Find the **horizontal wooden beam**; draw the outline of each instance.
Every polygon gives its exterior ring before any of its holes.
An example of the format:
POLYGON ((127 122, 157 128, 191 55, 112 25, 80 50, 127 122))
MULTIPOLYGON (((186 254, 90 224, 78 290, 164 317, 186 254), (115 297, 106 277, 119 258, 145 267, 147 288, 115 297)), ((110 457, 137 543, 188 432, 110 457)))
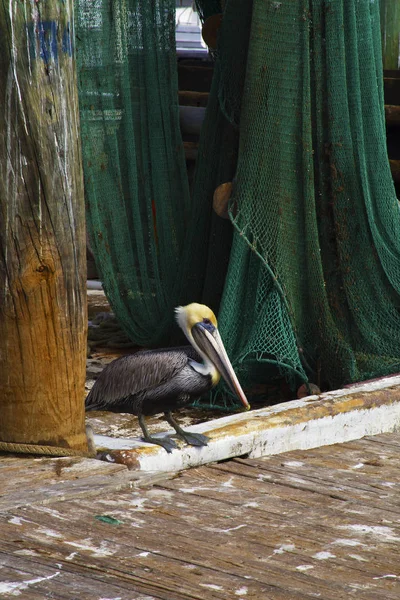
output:
POLYGON ((207 105, 209 94, 208 92, 186 91, 178 91, 179 105, 187 106, 202 107, 206 107, 207 105))
MULTIPOLYGON (((127 465, 129 469, 148 472, 176 472, 188 468, 243 455, 254 457, 277 454, 293 450, 313 448, 362 438, 367 435, 373 435, 393 431, 400 427, 400 374, 356 385, 343 389, 312 396, 249 412, 236 414, 193 426, 190 430, 208 435, 210 440, 207 446, 200 448, 188 446, 183 443, 169 454, 161 447, 144 443, 137 439, 117 439, 106 436, 94 436, 96 446, 103 448, 101 455, 103 459, 127 465)), ((155 434, 162 437, 168 434, 155 434)))
MULTIPOLYGON (((385 107, 385 114, 386 124, 389 125, 400 125, 400 105, 392 105, 386 104, 385 107)), ((400 102, 400 97, 399 100, 400 102)))
POLYGON ((185 142, 187 141, 183 142, 185 155, 186 160, 195 160, 197 159, 198 151, 198 146, 199 146, 198 142, 185 142))

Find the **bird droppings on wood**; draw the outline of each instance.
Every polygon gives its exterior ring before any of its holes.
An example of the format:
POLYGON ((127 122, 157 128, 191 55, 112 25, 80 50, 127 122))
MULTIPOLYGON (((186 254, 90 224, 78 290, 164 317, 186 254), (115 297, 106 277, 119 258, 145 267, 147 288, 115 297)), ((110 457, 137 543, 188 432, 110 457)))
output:
POLYGON ((322 551, 315 554, 314 554, 312 558, 314 558, 318 560, 327 560, 332 558, 336 558, 336 555, 335 555, 328 551, 322 551))
POLYGON ((240 596, 246 596, 248 592, 248 588, 245 586, 243 586, 241 587, 235 591, 235 595, 240 596))
POLYGON ((296 570, 303 571, 307 571, 314 568, 314 566, 312 565, 298 565, 296 568, 296 570))
POLYGON ((60 570, 54 573, 45 577, 40 577, 28 580, 21 582, 9 582, 11 581, 0 582, 0 595, 10 595, 15 596, 20 595, 23 591, 27 590, 32 586, 38 583, 42 583, 60 575, 60 570))
POLYGON ((342 539, 338 539, 331 542, 332 545, 353 546, 359 546, 363 544, 360 541, 346 538, 340 538, 342 539))
POLYGON ((400 536, 394 534, 393 528, 385 526, 373 526, 362 524, 353 524, 355 525, 339 526, 339 528, 344 529, 351 530, 354 534, 358 534, 362 536, 371 536, 385 539, 387 541, 400 542, 400 536))
POLYGON ((395 549, 400 537, 397 488, 381 486, 387 480, 400 481, 399 461, 385 461, 383 467, 353 470, 352 466, 398 449, 400 445, 400 434, 386 434, 372 438, 265 458, 237 459, 190 470, 173 479, 165 479, 148 489, 106 488, 104 475, 100 475, 97 493, 93 495, 95 478, 87 481, 87 462, 110 471, 110 479, 116 478, 115 465, 84 460, 82 473, 66 471, 64 491, 49 504, 43 504, 45 497, 33 493, 43 477, 49 488, 55 471, 45 466, 54 459, 39 461, 0 457, 0 472, 18 475, 19 492, 25 504, 8 500, 5 496, 15 493, 11 485, 0 497, 0 512, 2 581, 28 586, 22 592, 33 599, 62 595, 66 598, 141 600, 147 597, 163 600, 201 600, 209 597, 224 600, 240 597, 252 599, 301 600, 317 596, 322 600, 346 600, 356 595, 359 600, 398 600, 398 559, 395 549), (301 463, 302 483, 292 480, 295 463, 301 463), (87 489, 87 495, 73 496, 68 493, 77 485, 87 489))

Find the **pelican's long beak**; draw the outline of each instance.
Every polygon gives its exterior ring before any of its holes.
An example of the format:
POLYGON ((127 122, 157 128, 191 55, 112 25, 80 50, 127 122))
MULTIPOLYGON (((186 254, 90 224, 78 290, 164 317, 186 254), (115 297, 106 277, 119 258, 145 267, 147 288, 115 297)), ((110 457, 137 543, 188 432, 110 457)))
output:
POLYGON ((221 337, 217 328, 208 326, 200 322, 194 325, 191 331, 194 340, 200 349, 208 358, 219 372, 226 382, 233 393, 237 395, 243 405, 245 406, 246 410, 250 410, 250 405, 246 397, 235 373, 224 346, 221 337))

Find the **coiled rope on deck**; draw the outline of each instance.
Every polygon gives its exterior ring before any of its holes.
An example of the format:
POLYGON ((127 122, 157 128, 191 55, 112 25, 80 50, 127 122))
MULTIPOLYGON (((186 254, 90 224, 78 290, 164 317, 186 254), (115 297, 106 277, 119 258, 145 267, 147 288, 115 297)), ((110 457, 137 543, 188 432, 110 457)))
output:
POLYGON ((87 429, 86 429, 88 441, 88 451, 83 451, 67 448, 55 446, 36 444, 31 444, 12 442, 8 442, 0 441, 0 452, 16 453, 21 454, 33 454, 54 457, 79 457, 92 458, 96 456, 96 451, 93 438, 93 433, 87 429))

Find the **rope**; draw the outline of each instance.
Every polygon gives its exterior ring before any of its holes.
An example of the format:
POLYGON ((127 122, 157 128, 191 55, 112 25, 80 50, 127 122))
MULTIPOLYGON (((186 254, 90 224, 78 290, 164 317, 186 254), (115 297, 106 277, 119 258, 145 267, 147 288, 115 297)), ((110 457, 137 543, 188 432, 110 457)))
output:
POLYGON ((89 458, 96 456, 95 452, 90 451, 86 452, 72 449, 53 446, 7 442, 0 441, 0 451, 6 452, 28 454, 36 454, 61 457, 71 457, 76 456, 89 458))

